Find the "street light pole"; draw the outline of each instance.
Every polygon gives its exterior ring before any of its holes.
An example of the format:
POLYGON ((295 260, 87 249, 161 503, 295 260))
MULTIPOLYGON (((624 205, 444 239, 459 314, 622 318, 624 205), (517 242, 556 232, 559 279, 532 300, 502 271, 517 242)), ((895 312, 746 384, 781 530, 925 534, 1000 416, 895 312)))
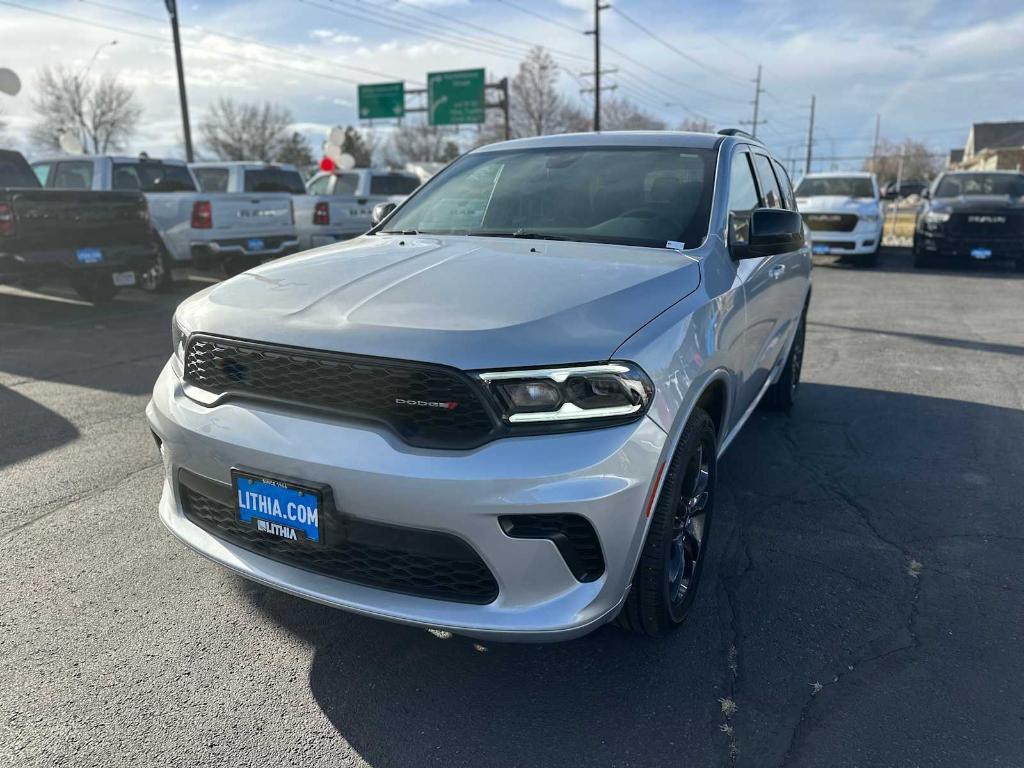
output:
POLYGON ((177 10, 176 5, 177 0, 164 0, 169 14, 171 22, 173 41, 175 52, 180 102, 183 126, 183 134, 185 146, 186 161, 191 163, 194 159, 189 119, 187 98, 182 57, 177 10))
POLYGON ((103 43, 97 47, 89 62, 79 75, 77 79, 84 81, 102 50, 107 47, 115 46, 119 42, 115 39, 110 41, 103 43))

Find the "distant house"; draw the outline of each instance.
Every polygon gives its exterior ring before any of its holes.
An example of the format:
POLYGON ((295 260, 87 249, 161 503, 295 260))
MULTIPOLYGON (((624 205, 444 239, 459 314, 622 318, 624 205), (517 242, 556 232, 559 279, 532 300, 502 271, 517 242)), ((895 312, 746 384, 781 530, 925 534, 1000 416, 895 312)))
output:
POLYGON ((978 123, 972 124, 963 153, 958 165, 963 168, 981 170, 1024 170, 1024 122, 978 123))
POLYGON ((955 168, 963 161, 965 150, 961 148, 959 149, 955 148, 950 150, 946 165, 950 168, 955 168))

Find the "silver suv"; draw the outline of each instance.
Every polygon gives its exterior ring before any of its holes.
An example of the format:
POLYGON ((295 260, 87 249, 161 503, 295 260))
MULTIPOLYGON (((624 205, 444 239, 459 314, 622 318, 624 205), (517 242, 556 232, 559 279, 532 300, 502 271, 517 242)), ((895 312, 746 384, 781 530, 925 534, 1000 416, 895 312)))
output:
POLYGON ((763 145, 736 130, 723 135, 660 132, 565 135, 512 141, 477 149, 455 162, 394 210, 379 206, 373 230, 355 240, 271 262, 199 293, 180 304, 173 321, 173 355, 157 381, 147 412, 167 469, 159 517, 182 542, 245 577, 311 600, 383 619, 499 640, 558 640, 580 636, 615 618, 634 630, 658 636, 683 622, 699 583, 715 502, 716 463, 760 400, 788 411, 798 390, 812 262, 786 172, 763 145))

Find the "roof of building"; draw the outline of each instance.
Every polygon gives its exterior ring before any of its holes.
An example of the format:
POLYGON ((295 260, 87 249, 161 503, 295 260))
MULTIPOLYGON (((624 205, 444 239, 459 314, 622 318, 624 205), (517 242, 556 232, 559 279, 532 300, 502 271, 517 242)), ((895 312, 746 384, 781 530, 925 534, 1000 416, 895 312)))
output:
POLYGON ((1019 147, 1024 146, 1024 122, 1011 122, 974 123, 972 127, 973 135, 973 149, 975 153, 979 152, 985 149, 1019 147))

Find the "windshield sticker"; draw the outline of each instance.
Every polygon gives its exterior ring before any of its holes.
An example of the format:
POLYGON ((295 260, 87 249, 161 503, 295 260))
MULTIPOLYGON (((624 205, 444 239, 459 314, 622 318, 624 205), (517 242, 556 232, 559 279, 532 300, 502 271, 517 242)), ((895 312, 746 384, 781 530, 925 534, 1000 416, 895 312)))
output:
POLYGON ((666 241, 666 248, 680 251, 685 249, 685 245, 683 242, 673 241, 666 241))

